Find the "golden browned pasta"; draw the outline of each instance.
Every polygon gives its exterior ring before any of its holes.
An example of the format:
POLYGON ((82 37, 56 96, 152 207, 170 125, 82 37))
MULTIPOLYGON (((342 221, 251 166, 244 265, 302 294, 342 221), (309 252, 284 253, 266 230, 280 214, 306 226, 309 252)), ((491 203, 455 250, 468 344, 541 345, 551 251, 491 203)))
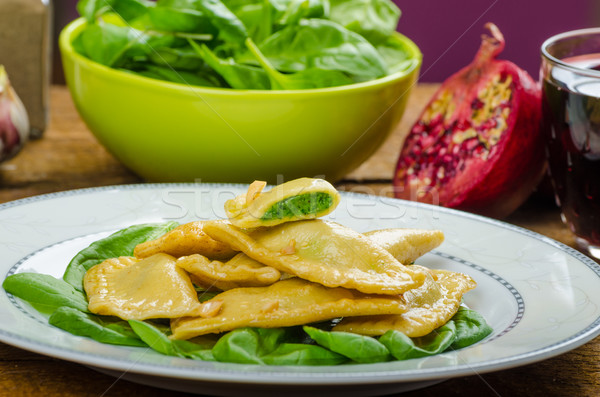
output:
POLYGON ((382 315, 346 318, 334 327, 333 331, 343 331, 372 336, 381 335, 390 330, 397 330, 412 338, 426 335, 448 322, 458 310, 463 294, 476 287, 475 281, 467 275, 443 270, 429 270, 430 275, 424 285, 419 288, 409 291, 404 294, 408 310, 400 315, 382 315))
POLYGON ((187 273, 175 264, 176 258, 166 254, 157 254, 141 260, 133 257, 122 257, 109 259, 89 269, 84 276, 84 287, 89 303, 89 310, 93 313, 104 315, 114 315, 126 320, 133 319, 140 320, 154 318, 173 318, 198 314, 201 307, 197 294, 187 273))
POLYGON ((246 326, 268 328, 292 326, 327 320, 339 317, 380 313, 403 313, 406 309, 403 299, 399 296, 377 295, 366 295, 354 290, 339 288, 328 288, 321 285, 297 278, 286 279, 267 287, 241 288, 226 291, 203 303, 206 308, 203 317, 188 317, 171 320, 172 339, 188 339, 208 333, 219 333, 246 326))
POLYGON ((402 264, 409 265, 426 253, 438 247, 444 240, 444 235, 442 231, 438 230, 410 229, 397 228, 399 229, 386 229, 370 231, 363 234, 389 252, 402 264))
POLYGON ((196 221, 181 225, 170 231, 157 239, 142 243, 136 246, 134 250, 134 256, 141 258, 148 257, 157 253, 165 253, 175 257, 199 254, 212 259, 228 259, 234 256, 236 252, 231 249, 228 245, 214 240, 207 235, 203 230, 204 224, 210 221, 196 221))
POLYGON ((182 257, 177 260, 176 264, 186 270, 192 276, 192 280, 198 285, 207 288, 216 288, 220 290, 227 290, 242 287, 253 287, 266 286, 274 283, 281 278, 281 273, 276 269, 262 264, 256 261, 242 253, 239 253, 233 258, 225 262, 217 261, 213 261, 203 256, 198 254, 182 257))
POLYGON ((246 232, 225 222, 217 222, 206 225, 205 232, 215 239, 226 243, 259 262, 304 279, 330 287, 343 287, 357 290, 365 293, 388 294, 399 294, 421 285, 425 279, 425 275, 422 271, 402 265, 388 252, 363 235, 336 223, 319 220, 306 220, 286 223, 266 228, 261 228, 246 232))

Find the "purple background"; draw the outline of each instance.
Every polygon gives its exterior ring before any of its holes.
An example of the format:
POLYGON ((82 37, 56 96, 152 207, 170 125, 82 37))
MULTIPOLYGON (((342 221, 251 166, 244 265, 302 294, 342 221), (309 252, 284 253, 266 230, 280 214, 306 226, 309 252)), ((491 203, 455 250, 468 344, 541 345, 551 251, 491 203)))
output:
POLYGON ((424 56, 420 82, 440 82, 472 61, 481 41, 481 34, 485 32, 484 23, 493 22, 502 32, 506 41, 506 47, 498 58, 510 60, 529 72, 536 81, 538 77, 540 63, 539 48, 545 39, 555 34, 569 30, 600 26, 600 1, 596 0, 414 0, 394 0, 402 12, 398 30, 413 40, 420 48, 424 56))

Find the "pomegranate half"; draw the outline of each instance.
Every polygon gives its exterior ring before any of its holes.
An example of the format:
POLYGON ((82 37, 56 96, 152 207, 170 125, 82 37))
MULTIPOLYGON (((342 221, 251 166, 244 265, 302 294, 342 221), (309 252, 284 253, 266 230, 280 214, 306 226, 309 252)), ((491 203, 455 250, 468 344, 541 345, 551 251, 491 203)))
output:
POLYGON ((405 139, 398 161, 393 183, 396 197, 455 208, 498 218, 507 216, 523 203, 536 187, 543 175, 545 167, 545 157, 540 129, 541 103, 539 86, 527 73, 510 61, 495 59, 505 46, 504 37, 495 25, 488 23, 486 27, 492 35, 482 35, 482 43, 472 63, 448 78, 435 94, 405 139))

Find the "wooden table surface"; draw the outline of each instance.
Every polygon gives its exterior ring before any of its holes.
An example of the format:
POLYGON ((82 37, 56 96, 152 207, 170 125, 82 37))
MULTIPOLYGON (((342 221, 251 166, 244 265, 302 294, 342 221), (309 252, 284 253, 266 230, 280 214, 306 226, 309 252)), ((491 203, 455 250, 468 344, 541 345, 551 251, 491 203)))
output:
MULTIPOLYGON (((119 184, 142 183, 141 179, 127 170, 98 144, 76 113, 68 91, 62 85, 51 88, 51 107, 49 127, 42 139, 29 142, 17 157, 0 165, 0 203, 40 194, 78 188, 119 184)), ((518 368, 485 374, 478 374, 449 380, 427 388, 403 394, 403 396, 453 396, 457 395, 492 396, 600 396, 600 336, 592 341, 574 350, 544 361, 518 368)), ((83 366, 33 353, 0 343, 0 396, 183 396, 187 394, 140 385, 102 374, 83 366)), ((338 184, 339 189, 380 194, 388 194, 396 158, 404 135, 437 86, 420 84, 413 92, 404 119, 389 139, 374 156, 338 184)), ((559 213, 548 194, 540 191, 505 221, 530 229, 574 247, 574 238, 561 222, 559 213)))

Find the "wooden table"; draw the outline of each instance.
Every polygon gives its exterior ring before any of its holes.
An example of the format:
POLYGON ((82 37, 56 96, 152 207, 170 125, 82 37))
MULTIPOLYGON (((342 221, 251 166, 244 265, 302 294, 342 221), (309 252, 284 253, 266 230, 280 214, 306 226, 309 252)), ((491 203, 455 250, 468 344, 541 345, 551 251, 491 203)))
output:
MULTIPOLYGON (((56 86, 51 89, 51 116, 49 128, 42 139, 30 142, 16 158, 0 165, 0 203, 40 194, 78 188, 143 182, 140 178, 128 171, 99 145, 82 122, 75 110, 68 92, 64 87, 56 86)), ((406 396, 446 396, 461 395, 484 396, 600 396, 600 337, 579 348, 555 358, 518 368, 486 374, 480 374, 449 380, 422 390, 402 394, 406 396)), ((0 343, 0 396, 182 396, 186 394, 136 384, 104 375, 80 365, 43 356, 0 343)), ((396 131, 376 154, 358 169, 339 183, 339 189, 387 195, 397 155, 404 135, 436 88, 436 85, 419 85, 412 94, 406 115, 396 131)), ((540 191, 506 220, 575 247, 573 236, 560 221, 559 213, 548 194, 540 191)))

